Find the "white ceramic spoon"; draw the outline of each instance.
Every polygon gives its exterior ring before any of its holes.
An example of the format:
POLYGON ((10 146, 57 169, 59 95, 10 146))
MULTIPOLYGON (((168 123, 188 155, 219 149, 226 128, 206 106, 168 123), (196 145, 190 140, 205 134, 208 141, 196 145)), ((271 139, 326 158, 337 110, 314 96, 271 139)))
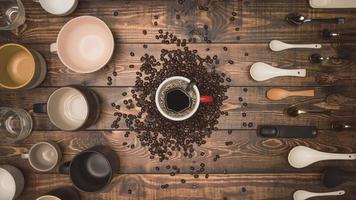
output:
POLYGON ((294 200, 305 200, 313 197, 328 196, 341 196, 345 194, 346 192, 343 190, 333 192, 319 193, 315 193, 303 190, 299 190, 295 192, 293 196, 294 200))
POLYGON ((293 148, 290 152, 288 157, 288 161, 291 166, 295 168, 303 168, 308 166, 316 162, 328 160, 356 160, 356 154, 345 154, 327 153, 315 150, 305 146, 298 146, 293 148))
POLYGON ((277 40, 272 40, 269 45, 270 49, 273 51, 282 51, 287 49, 298 48, 304 48, 302 49, 308 48, 315 49, 319 49, 323 46, 320 44, 291 44, 285 43, 281 41, 277 40))
POLYGON ((285 69, 277 68, 262 62, 257 62, 252 65, 250 69, 250 74, 253 79, 257 81, 264 81, 273 78, 282 76, 286 76, 305 77, 306 75, 306 70, 304 69, 285 69))
POLYGON ((310 6, 313 8, 356 8, 356 1, 354 0, 310 0, 310 6))

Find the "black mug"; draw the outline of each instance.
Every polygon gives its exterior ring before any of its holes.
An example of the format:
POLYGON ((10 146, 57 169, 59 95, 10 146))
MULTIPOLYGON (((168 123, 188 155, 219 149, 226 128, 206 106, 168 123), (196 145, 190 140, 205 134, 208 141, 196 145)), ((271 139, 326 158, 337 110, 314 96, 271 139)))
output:
POLYGON ((57 199, 64 200, 80 200, 81 198, 78 191, 73 187, 71 187, 67 186, 69 187, 64 187, 55 189, 49 192, 42 196, 37 198, 36 200, 59 200, 57 199))
POLYGON ((105 191, 108 187, 113 179, 114 175, 119 169, 119 159, 116 153, 111 148, 107 146, 99 145, 100 146, 95 146, 83 151, 75 156, 72 161, 67 162, 62 164, 59 168, 59 172, 63 174, 69 174, 71 180, 74 186, 81 191, 86 192, 92 192, 105 191))

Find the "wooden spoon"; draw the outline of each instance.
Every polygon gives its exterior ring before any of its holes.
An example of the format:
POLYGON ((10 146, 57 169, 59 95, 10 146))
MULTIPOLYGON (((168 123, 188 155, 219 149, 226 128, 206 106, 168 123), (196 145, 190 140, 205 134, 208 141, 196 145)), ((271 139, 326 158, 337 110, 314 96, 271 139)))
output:
POLYGON ((272 88, 267 91, 266 95, 268 99, 274 101, 281 100, 288 97, 295 96, 307 97, 311 97, 315 96, 315 91, 313 90, 292 91, 290 91, 278 88, 272 88))

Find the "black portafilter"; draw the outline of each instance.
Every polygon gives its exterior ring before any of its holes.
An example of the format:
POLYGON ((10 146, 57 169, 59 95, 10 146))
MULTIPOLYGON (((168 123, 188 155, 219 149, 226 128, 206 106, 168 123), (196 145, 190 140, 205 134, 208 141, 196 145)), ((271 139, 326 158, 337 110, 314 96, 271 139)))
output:
POLYGON ((356 172, 354 172, 346 171, 334 168, 331 168, 324 170, 321 176, 321 180, 324 186, 328 188, 333 188, 343 184, 347 182, 356 182, 356 172))

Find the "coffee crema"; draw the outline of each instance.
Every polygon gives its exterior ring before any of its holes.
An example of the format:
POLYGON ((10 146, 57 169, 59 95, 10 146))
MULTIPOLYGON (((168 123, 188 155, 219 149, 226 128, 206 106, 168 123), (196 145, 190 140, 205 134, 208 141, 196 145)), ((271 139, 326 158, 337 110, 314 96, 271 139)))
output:
POLYGON ((189 83, 189 82, 183 80, 177 79, 175 79, 164 84, 160 90, 159 93, 159 102, 158 102, 164 113, 174 118, 180 118, 189 115, 194 109, 197 103, 197 96, 196 91, 192 89, 186 92, 186 88, 189 83), (187 96, 189 100, 188 104, 184 101, 183 97, 179 97, 178 92, 175 92, 178 91, 183 94, 187 96), (177 94, 173 94, 173 98, 167 99, 167 94, 172 94, 173 91, 177 94), (174 99, 174 96, 178 98, 174 99))

